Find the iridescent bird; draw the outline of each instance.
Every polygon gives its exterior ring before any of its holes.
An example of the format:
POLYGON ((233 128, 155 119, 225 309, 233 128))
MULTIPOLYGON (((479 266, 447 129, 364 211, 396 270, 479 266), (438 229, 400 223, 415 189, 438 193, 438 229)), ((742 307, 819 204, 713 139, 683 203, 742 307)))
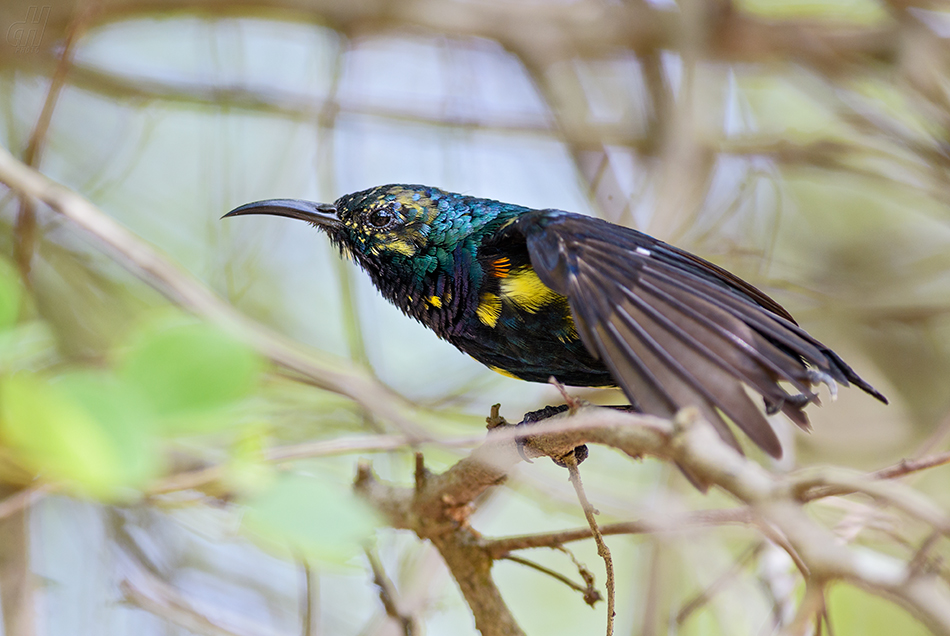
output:
POLYGON ((304 220, 327 233, 332 243, 354 258, 385 298, 461 350, 494 370, 526 381, 547 382, 552 376, 566 386, 620 386, 636 410, 668 418, 682 407, 696 406, 729 445, 742 450, 726 421, 730 420, 768 454, 779 458, 783 449, 762 411, 750 398, 745 386, 761 395, 769 415, 781 411, 804 430, 810 428, 803 407, 818 400, 813 386, 824 383, 834 395, 837 383, 855 385, 886 404, 886 398, 858 376, 838 355, 801 329, 786 310, 758 289, 710 262, 637 231, 588 216, 551 209, 540 210, 448 192, 421 185, 394 184, 345 195, 331 205, 283 198, 246 204, 224 215, 268 214, 304 220))

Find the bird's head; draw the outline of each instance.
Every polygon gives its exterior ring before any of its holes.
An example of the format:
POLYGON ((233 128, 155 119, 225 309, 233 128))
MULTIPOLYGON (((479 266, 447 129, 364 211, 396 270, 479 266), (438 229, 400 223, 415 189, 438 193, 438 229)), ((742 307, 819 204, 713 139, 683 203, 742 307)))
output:
POLYGON ((225 217, 252 214, 267 214, 304 220, 325 231, 333 242, 345 253, 353 256, 375 279, 379 276, 414 277, 418 279, 435 272, 453 270, 459 249, 476 250, 482 232, 498 224, 501 220, 525 211, 522 207, 446 192, 436 188, 419 185, 394 184, 381 186, 342 196, 333 205, 292 199, 273 199, 246 204, 229 212, 225 217))

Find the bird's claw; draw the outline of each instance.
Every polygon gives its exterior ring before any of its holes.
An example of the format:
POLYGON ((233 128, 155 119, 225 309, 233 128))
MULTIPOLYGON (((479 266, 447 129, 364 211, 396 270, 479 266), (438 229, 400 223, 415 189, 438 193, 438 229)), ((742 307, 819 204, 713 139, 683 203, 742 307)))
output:
POLYGON ((812 384, 823 384, 827 386, 832 401, 837 400, 838 391, 837 384, 833 377, 826 373, 818 369, 810 368, 806 372, 808 381, 812 384))

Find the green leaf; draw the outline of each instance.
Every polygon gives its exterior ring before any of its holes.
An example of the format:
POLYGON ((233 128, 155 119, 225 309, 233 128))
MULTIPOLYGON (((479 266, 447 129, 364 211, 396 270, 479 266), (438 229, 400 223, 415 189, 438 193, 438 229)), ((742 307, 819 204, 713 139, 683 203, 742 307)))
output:
POLYGON ((326 562, 344 564, 361 551, 363 546, 371 537, 379 522, 373 510, 353 494, 350 484, 340 482, 330 477, 314 477, 294 474, 283 476, 269 489, 247 502, 247 511, 243 519, 245 529, 266 545, 326 562))
POLYGON ((4 331, 15 324, 19 315, 23 291, 19 276, 11 264, 6 259, 0 259, 0 331, 4 331))
POLYGON ((140 331, 122 357, 118 372, 149 403, 156 413, 163 416, 162 423, 167 432, 178 433, 212 430, 227 425, 231 420, 217 411, 250 394, 256 383, 262 367, 261 359, 248 347, 219 328, 204 323, 188 322, 153 324, 140 331))
POLYGON ((131 495, 129 489, 139 488, 150 478, 156 475, 160 467, 159 455, 152 446, 154 441, 150 417, 118 381, 105 374, 77 371, 51 381, 25 372, 0 380, 0 436, 16 453, 25 466, 51 479, 64 481, 83 494, 106 500, 124 499, 131 495))

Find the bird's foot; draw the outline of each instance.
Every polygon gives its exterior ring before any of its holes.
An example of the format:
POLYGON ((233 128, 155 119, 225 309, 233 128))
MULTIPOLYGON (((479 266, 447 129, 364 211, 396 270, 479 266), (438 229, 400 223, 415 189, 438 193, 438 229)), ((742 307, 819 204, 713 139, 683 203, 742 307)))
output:
POLYGON ((535 423, 554 416, 564 412, 571 408, 566 403, 565 405, 553 406, 547 406, 542 409, 526 413, 521 421, 517 425, 525 425, 535 423))
MULTIPOLYGON (((582 446, 575 447, 572 452, 577 465, 580 465, 585 460, 586 460, 589 454, 589 448, 585 445, 580 445, 582 446)), ((569 464, 567 460, 570 455, 569 454, 559 458, 551 457, 552 461, 557 465, 561 467, 567 468, 569 464)))
POLYGON ((812 384, 825 384, 828 388, 830 395, 832 401, 836 401, 838 392, 837 384, 833 377, 819 369, 809 368, 806 372, 808 381, 812 384))
MULTIPOLYGON (((574 411, 569 404, 554 406, 547 406, 542 409, 526 413, 521 421, 516 426, 530 425, 558 415, 567 411, 573 413, 574 411)), ((574 456, 578 465, 584 461, 589 455, 589 451, 586 445, 582 445, 573 449, 574 456)), ((516 439, 519 454, 526 462, 532 463, 524 452, 524 438, 520 436, 516 439)), ((566 467, 566 464, 552 457, 552 460, 559 466, 566 467)))

